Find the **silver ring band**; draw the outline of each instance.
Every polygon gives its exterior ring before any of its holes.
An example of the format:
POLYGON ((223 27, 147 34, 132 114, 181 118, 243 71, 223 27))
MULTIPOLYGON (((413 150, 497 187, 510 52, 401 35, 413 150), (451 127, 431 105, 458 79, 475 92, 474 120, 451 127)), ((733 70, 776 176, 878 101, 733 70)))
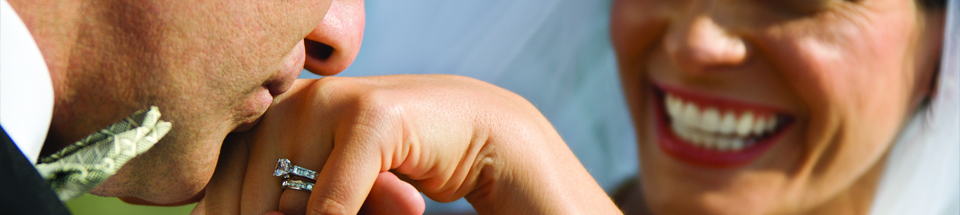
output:
POLYGON ((279 159, 275 170, 274 175, 279 177, 288 178, 290 174, 298 176, 307 178, 312 180, 316 180, 317 174, 315 171, 301 167, 296 165, 292 165, 289 159, 283 158, 279 159))
POLYGON ((314 183, 307 182, 299 180, 289 179, 287 179, 282 182, 282 187, 285 189, 296 190, 300 190, 311 191, 312 193, 312 189, 314 185, 314 183))

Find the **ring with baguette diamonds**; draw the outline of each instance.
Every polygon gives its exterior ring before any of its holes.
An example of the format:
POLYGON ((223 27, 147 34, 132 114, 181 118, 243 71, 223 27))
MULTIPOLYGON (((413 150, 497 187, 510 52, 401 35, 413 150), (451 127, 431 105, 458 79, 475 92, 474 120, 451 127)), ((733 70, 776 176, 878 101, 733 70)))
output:
POLYGON ((274 172, 274 176, 286 178, 289 178, 291 174, 294 175, 307 178, 312 180, 316 180, 317 173, 315 171, 301 167, 296 165, 292 165, 289 159, 283 158, 279 159, 274 172))
POLYGON ((307 182, 300 180, 290 179, 286 179, 282 182, 282 186, 284 189, 299 190, 312 191, 312 189, 314 185, 314 183, 307 182))

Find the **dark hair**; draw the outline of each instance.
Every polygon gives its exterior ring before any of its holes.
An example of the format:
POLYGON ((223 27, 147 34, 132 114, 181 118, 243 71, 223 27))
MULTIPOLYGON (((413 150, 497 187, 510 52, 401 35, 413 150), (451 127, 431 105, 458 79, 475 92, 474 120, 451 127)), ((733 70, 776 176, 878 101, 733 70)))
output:
POLYGON ((925 9, 945 9, 946 4, 946 0, 918 0, 921 6, 925 9))

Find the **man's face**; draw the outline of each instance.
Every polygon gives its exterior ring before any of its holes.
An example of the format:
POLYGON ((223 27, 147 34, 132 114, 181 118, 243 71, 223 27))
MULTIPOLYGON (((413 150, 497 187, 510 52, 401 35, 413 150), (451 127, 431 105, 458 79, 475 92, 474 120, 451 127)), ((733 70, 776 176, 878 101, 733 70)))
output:
POLYGON ((70 56, 70 63, 65 74, 53 77, 57 96, 48 144, 75 141, 136 111, 155 104, 161 109, 162 119, 174 123, 171 132, 146 153, 132 160, 115 175, 91 192, 100 195, 137 198, 156 203, 174 203, 186 200, 202 191, 213 173, 224 137, 230 132, 250 129, 273 101, 273 97, 287 90, 304 66, 318 74, 332 75, 340 72, 350 64, 358 51, 364 23, 363 0, 298 0, 264 1, 255 0, 203 1, 158 0, 154 1, 92 1, 90 8, 109 8, 106 13, 87 14, 88 24, 81 24, 75 49, 70 56))

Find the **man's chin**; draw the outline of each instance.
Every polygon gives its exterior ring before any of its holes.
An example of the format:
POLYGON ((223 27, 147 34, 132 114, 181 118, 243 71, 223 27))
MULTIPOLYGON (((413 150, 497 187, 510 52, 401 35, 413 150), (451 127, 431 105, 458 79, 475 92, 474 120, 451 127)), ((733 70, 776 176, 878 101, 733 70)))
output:
POLYGON ((201 200, 204 196, 205 192, 201 191, 196 194, 192 197, 186 200, 176 202, 166 203, 157 203, 149 201, 135 197, 119 197, 119 199, 126 203, 131 204, 139 205, 158 206, 177 206, 195 203, 201 200))
POLYGON ((130 193, 120 192, 114 189, 110 189, 110 186, 105 186, 105 182, 87 193, 103 197, 115 197, 125 202, 130 204, 154 206, 176 206, 195 203, 201 200, 205 194, 205 189, 202 189, 189 196, 183 196, 171 198, 169 196, 166 198, 153 198, 143 199, 142 197, 132 196, 130 193))

